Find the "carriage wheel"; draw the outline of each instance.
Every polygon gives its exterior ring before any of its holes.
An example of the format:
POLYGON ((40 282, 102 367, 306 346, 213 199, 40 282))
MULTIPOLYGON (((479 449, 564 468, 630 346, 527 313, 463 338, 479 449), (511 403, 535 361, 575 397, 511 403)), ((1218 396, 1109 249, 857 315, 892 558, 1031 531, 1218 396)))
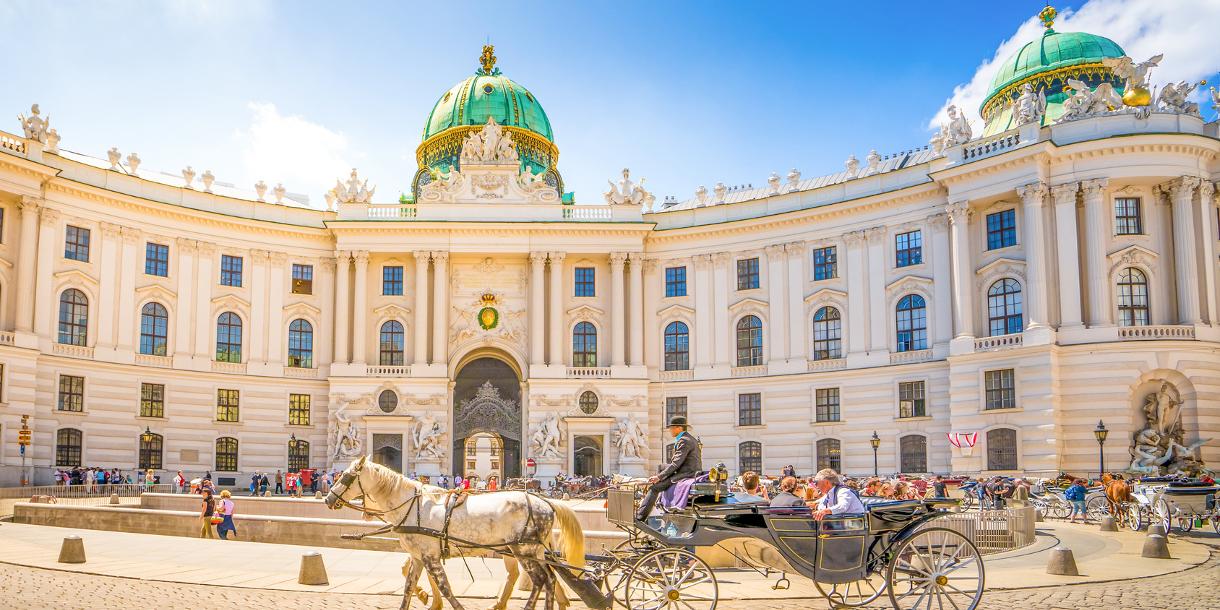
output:
POLYGON ((646 554, 634 565, 628 575, 624 593, 624 604, 630 610, 715 610, 718 598, 718 588, 715 576, 710 567, 701 559, 685 549, 666 548, 646 554))
POLYGON ((1140 504, 1136 503, 1132 503, 1128 505, 1128 513, 1127 526, 1133 531, 1140 531, 1146 524, 1144 511, 1140 504))
POLYGON ((1162 498, 1155 503, 1154 508, 1155 519, 1162 527, 1166 535, 1171 531, 1171 520, 1172 512, 1167 501, 1162 498))
POLYGON ((1057 502, 1052 505, 1053 514, 1051 514, 1052 518, 1062 519, 1066 519, 1070 517, 1072 510, 1071 505, 1065 502, 1057 502))
POLYGON ((880 572, 869 574, 866 578, 846 583, 834 584, 827 584, 814 581, 815 586, 822 596, 826 598, 833 608, 844 608, 864 606, 874 601, 886 592, 886 582, 884 576, 880 572))
POLYGON ((985 580, 983 563, 977 547, 961 534, 946 528, 927 528, 902 542, 889 566, 887 574, 888 596, 893 607, 899 610, 922 607, 951 608, 958 610, 972 610, 977 607, 982 596, 985 580))
POLYGON ((1086 514, 1087 518, 1098 521, 1107 516, 1111 516, 1106 498, 1101 496, 1094 496, 1086 501, 1086 514))
POLYGON ((1177 517, 1179 530, 1183 533, 1188 533, 1194 528, 1194 520, 1193 516, 1182 514, 1177 517))
POLYGON ((1220 514, 1215 514, 1210 517, 1210 521, 1213 528, 1218 535, 1220 535, 1220 514))

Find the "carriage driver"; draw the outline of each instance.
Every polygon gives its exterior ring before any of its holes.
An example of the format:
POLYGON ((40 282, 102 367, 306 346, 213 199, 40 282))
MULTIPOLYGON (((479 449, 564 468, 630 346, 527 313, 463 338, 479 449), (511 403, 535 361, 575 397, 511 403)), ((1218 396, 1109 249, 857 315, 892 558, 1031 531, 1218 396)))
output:
POLYGON ((850 514, 858 514, 866 512, 861 501, 853 490, 841 484, 839 474, 830 468, 819 471, 814 478, 814 484, 823 495, 817 502, 812 514, 815 519, 820 520, 827 515, 850 514))
POLYGON ((675 438, 675 445, 671 461, 656 475, 647 480, 651 486, 641 504, 636 517, 639 521, 645 520, 650 513, 659 495, 681 480, 695 477, 702 472, 701 457, 701 445, 697 438, 689 433, 687 419, 681 416, 676 416, 670 419, 667 429, 670 435, 675 438))

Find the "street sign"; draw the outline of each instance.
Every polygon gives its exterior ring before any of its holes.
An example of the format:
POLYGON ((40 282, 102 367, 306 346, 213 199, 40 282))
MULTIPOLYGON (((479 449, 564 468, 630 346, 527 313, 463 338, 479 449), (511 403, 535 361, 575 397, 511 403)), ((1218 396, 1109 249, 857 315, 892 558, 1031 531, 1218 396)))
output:
POLYGON ((535 468, 536 466, 536 462, 534 458, 528 458, 526 463, 527 467, 531 468, 535 468))
POLYGON ((24 443, 19 446, 20 455, 24 457, 26 451, 26 447, 24 443))

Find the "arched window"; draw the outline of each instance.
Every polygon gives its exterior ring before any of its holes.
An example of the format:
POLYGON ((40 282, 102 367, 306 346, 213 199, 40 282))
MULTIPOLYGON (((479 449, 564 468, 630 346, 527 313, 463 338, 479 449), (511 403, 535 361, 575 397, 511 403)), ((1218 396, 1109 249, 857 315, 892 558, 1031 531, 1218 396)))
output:
POLYGON ((85 346, 87 342, 88 310, 88 300, 84 293, 77 289, 67 289, 61 295, 60 299, 59 318, 58 343, 68 345, 85 346))
POLYGON ((166 308, 158 302, 149 302, 141 309, 140 354, 162 356, 167 356, 168 316, 166 308))
POLYGON ((763 365, 763 353, 762 324, 759 318, 753 315, 748 315, 739 320, 736 326, 737 367, 763 365))
POLYGON ((688 327, 684 322, 676 321, 667 325, 664 332, 664 370, 669 371, 689 369, 689 332, 688 327))
POLYGON ((313 351, 313 328, 309 321, 302 319, 296 319, 290 324, 288 336, 288 366, 296 368, 313 368, 312 355, 313 351))
POLYGON ((597 367, 597 329, 591 322, 583 321, 575 325, 573 332, 572 367, 597 367))
POLYGON ((141 432, 139 443, 138 468, 141 470, 159 470, 163 468, 163 463, 162 459, 163 451, 163 436, 153 433, 145 434, 141 432))
POLYGON ((816 444, 816 448, 817 470, 829 468, 841 473, 841 442, 837 439, 830 438, 818 440, 816 444))
POLYGON ((988 291, 989 337, 1022 332, 1023 327, 1021 286, 1016 280, 1009 278, 1004 278, 992 284, 988 291))
POLYGON ((587 415, 590 415, 597 411, 599 401, 598 396, 592 391, 585 391, 580 395, 578 403, 580 410, 587 415))
POLYGON ((309 468, 310 442, 302 440, 290 439, 288 442, 288 470, 291 472, 299 472, 300 470, 309 468))
POLYGON ((1126 268, 1118 277, 1118 298, 1119 320, 1121 326, 1144 326, 1149 324, 1149 301, 1147 276, 1137 268, 1126 268))
POLYGON ((82 432, 77 429, 65 428, 57 431, 56 436, 55 456, 57 466, 64 466, 79 467, 82 463, 82 432))
POLYGON ((998 428, 986 432, 987 454, 987 470, 1016 470, 1018 467, 1016 431, 1010 428, 998 428))
POLYGON ((750 471, 761 473, 762 469, 762 454, 761 443, 756 441, 747 441, 739 444, 739 473, 750 471))
POLYGON ((900 473, 923 473, 928 472, 927 465, 927 437, 922 435, 910 435, 900 438, 900 473))
POLYGON ((237 314, 230 312, 223 312, 218 318, 217 323, 216 346, 216 361, 221 362, 240 363, 242 359, 242 320, 237 314))
POLYGON ((915 351, 927 349, 927 326, 926 303, 922 296, 915 294, 910 294, 901 298, 896 309, 897 352, 915 351))
POLYGON ((402 366, 405 362, 405 334, 403 325, 395 320, 389 320, 382 324, 380 331, 379 348, 379 364, 385 366, 402 366))
POLYGON ((836 359, 842 357, 841 344, 841 317, 839 312, 836 308, 827 306, 818 309, 813 318, 813 360, 836 359))
POLYGON ((238 468, 238 440, 231 437, 221 437, 216 439, 215 444, 215 459, 214 470, 222 472, 236 472, 238 468))

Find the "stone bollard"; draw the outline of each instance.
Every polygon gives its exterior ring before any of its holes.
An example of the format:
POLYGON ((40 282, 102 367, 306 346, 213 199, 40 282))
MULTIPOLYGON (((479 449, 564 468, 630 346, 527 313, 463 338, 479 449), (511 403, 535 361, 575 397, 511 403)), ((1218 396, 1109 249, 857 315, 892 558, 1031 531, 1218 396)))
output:
POLYGON ((328 585, 328 579, 322 556, 319 552, 315 551, 303 554, 301 561, 298 580, 299 584, 310 585, 328 585))
POLYGON ((1079 576, 1072 551, 1069 548, 1057 547, 1052 549, 1048 562, 1046 572, 1053 575, 1079 576))
POLYGON ((1100 526, 1100 531, 1109 532, 1118 532, 1114 517, 1110 516, 1106 516, 1101 519, 1100 526))
POLYGON ((263 493, 263 497, 271 497, 271 491, 267 491, 263 493))
POLYGON ((565 493, 562 495, 562 499, 566 501, 569 500, 570 500, 570 495, 569 493, 565 493))
POLYGON ((1140 555, 1144 558, 1171 559, 1168 547, 1168 541, 1162 525, 1158 524, 1153 524, 1149 526, 1147 535, 1140 555))
POLYGON ((323 494, 321 491, 317 491, 314 495, 315 499, 323 499, 323 494))
POLYGON ((109 500, 109 504, 114 505, 118 505, 120 502, 118 494, 117 493, 111 495, 109 500))
POLYGON ((83 540, 80 536, 73 535, 64 538, 58 560, 59 563, 72 563, 77 564, 86 562, 83 540))
POLYGON ((1034 515, 1035 515, 1034 519, 1035 523, 1045 522, 1045 516, 1043 511, 1035 509, 1034 515))

